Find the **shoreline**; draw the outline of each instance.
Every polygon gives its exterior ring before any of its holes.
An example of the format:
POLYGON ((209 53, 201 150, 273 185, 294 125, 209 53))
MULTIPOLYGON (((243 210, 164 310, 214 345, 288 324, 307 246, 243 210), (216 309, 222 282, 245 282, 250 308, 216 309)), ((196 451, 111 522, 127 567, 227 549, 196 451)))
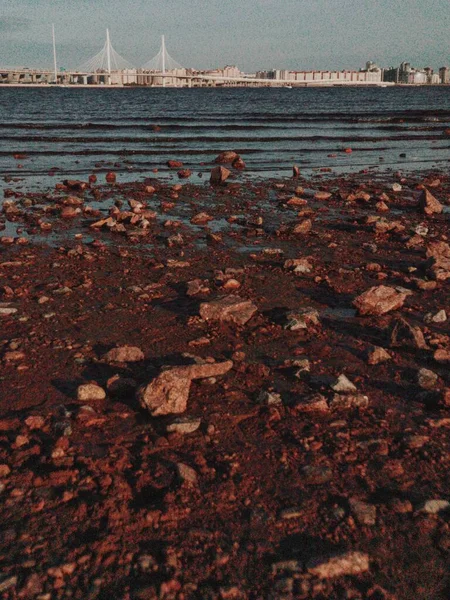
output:
MULTIPOLYGON (((274 89, 286 88, 289 84, 271 85, 244 85, 193 86, 190 88, 187 86, 168 86, 123 85, 79 84, 56 85, 44 84, 13 83, 13 84, 0 83, 0 88, 58 88, 77 89, 81 88, 86 89, 175 89, 257 89, 275 88, 274 89)), ((399 88, 449 88, 450 84, 397 84, 389 82, 375 83, 368 83, 364 82, 360 83, 352 82, 348 83, 344 82, 337 84, 331 84, 324 82, 314 82, 298 84, 293 83, 289 89, 318 88, 380 88, 384 89, 399 88)))
POLYGON ((92 181, 58 183, 51 192, 33 193, 6 189, 0 218, 19 227, 13 237, 0 233, 1 315, 3 335, 0 356, 0 453, 1 518, 7 527, 0 541, 5 589, 12 594, 107 598, 280 598, 287 589, 294 598, 350 597, 370 599, 446 598, 450 583, 448 567, 448 473, 450 410, 449 245, 450 177, 445 171, 425 174, 351 174, 320 179, 290 178, 227 183, 211 186, 159 181, 156 177, 125 184, 113 173, 92 181), (381 314, 364 313, 354 301, 371 288, 391 289, 381 314), (437 202, 420 200, 425 187, 437 202))

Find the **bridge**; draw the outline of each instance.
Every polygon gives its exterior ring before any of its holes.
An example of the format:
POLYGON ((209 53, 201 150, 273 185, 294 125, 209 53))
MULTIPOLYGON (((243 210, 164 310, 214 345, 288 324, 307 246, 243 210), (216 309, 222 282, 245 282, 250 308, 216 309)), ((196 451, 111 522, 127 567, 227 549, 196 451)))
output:
POLYGON ((22 85, 92 86, 107 86, 198 87, 232 86, 253 87, 308 87, 313 86, 390 85, 377 80, 359 76, 365 72, 336 72, 333 77, 331 73, 325 78, 310 77, 312 72, 305 72, 304 80, 285 78, 266 78, 246 76, 242 74, 231 76, 214 72, 200 71, 185 68, 171 57, 167 50, 164 36, 162 36, 159 53, 140 68, 136 68, 113 49, 109 29, 106 30, 106 39, 103 47, 98 53, 87 60, 75 70, 58 70, 57 63, 55 33, 53 28, 54 69, 0 68, 0 85, 22 85))

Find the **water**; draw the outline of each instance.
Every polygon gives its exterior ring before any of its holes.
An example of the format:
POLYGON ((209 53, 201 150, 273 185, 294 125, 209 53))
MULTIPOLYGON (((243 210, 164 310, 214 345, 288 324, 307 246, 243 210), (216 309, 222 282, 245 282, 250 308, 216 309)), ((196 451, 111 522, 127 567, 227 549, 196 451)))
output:
MULTIPOLYGON (((316 168, 329 167, 339 173, 365 169, 378 170, 447 169, 449 160, 450 137, 443 136, 444 129, 450 127, 450 87, 341 88, 173 89, 129 88, 122 89, 17 88, 0 88, 0 176, 21 177, 20 185, 32 190, 53 186, 56 181, 66 178, 85 178, 89 173, 113 170, 121 174, 120 181, 134 180, 153 175, 152 170, 159 169, 158 177, 176 176, 165 167, 168 159, 180 160, 196 174, 209 171, 212 162, 220 151, 232 149, 242 154, 248 168, 240 177, 282 177, 290 174, 295 162, 307 176, 316 168), (28 155, 26 159, 13 159, 15 153, 28 155), (354 149, 352 155, 342 152, 347 147, 354 149)), ((1 187, 12 187, 11 183, 2 182, 1 187)))

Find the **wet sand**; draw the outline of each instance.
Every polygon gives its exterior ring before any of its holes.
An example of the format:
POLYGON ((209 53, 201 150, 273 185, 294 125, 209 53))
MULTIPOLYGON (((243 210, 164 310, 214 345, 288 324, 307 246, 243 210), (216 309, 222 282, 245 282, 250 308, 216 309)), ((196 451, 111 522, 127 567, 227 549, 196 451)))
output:
POLYGON ((450 180, 446 172, 400 176, 362 173, 338 177, 325 173, 315 177, 240 183, 238 177, 220 186, 167 183, 154 178, 139 183, 103 182, 58 184, 51 192, 29 193, 6 190, 0 222, 0 324, 0 488, 1 492, 0 587, 4 598, 229 599, 233 598, 448 599, 449 548, 450 352, 448 266, 450 180), (204 377, 178 377, 179 389, 156 389, 162 373, 191 364, 202 365, 204 377), (366 313, 355 298, 382 285, 395 300, 366 313), (425 186, 443 210, 427 216, 419 200, 425 186), (231 296, 236 306, 233 314, 218 311, 213 302, 231 296), (178 410, 187 387, 187 407, 173 413, 159 400, 170 395, 178 410), (113 356, 108 351, 126 346, 136 348, 113 356), (208 376, 226 360, 224 375, 208 376))

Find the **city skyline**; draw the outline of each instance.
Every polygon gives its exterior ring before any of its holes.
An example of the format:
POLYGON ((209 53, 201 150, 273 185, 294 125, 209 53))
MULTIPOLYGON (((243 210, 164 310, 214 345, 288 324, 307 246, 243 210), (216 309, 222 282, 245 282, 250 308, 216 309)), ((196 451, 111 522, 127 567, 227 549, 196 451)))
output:
POLYGON ((188 3, 172 0, 161 5, 153 0, 120 5, 118 0, 99 0, 92 5, 82 1, 75 6, 56 7, 48 0, 6 0, 6 7, 0 20, 0 61, 2 65, 38 67, 52 65, 51 23, 55 22, 57 35, 59 66, 74 68, 100 49, 103 44, 106 25, 110 27, 116 50, 136 66, 142 66, 157 50, 161 33, 166 33, 172 54, 183 66, 208 69, 227 64, 235 64, 247 72, 273 68, 294 69, 355 69, 361 66, 362 57, 369 57, 379 64, 387 67, 407 60, 422 67, 430 65, 436 69, 448 63, 448 45, 445 32, 450 26, 450 12, 444 0, 431 0, 424 2, 409 0, 400 7, 383 0, 376 4, 351 0, 343 6, 332 0, 317 0, 312 7, 302 0, 285 0, 282 10, 273 0, 252 0, 243 6, 234 0, 229 0, 226 7, 214 0, 204 6, 197 0, 188 3))

